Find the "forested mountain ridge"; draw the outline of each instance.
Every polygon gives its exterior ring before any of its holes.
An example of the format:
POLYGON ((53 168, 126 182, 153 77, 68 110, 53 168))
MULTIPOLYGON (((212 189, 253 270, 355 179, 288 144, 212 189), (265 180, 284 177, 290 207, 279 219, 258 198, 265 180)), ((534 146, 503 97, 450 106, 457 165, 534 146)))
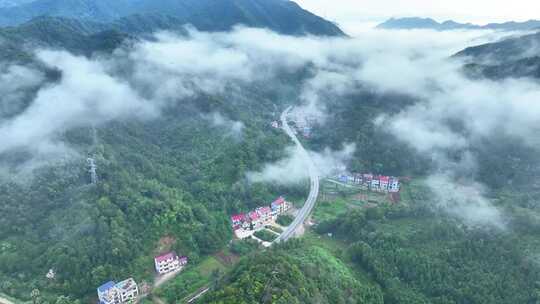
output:
POLYGON ((539 57, 540 33, 505 39, 501 41, 467 48, 455 54, 453 57, 465 60, 467 63, 467 71, 474 75, 482 75, 494 79, 498 79, 510 77, 523 77, 540 78, 540 59, 539 57))
POLYGON ((190 24, 201 30, 216 31, 226 31, 237 25, 268 28, 284 34, 300 35, 305 34, 334 36, 344 34, 337 26, 303 9, 294 2, 286 0, 196 0, 183 0, 179 1, 163 0, 156 1, 152 0, 127 1, 83 0, 74 1, 58 0, 39 0, 34 2, 14 7, 0 9, 0 25, 15 25, 23 23, 39 16, 45 16, 64 17, 96 22, 108 23, 132 15, 166 15, 175 18, 175 22, 179 24, 190 24))

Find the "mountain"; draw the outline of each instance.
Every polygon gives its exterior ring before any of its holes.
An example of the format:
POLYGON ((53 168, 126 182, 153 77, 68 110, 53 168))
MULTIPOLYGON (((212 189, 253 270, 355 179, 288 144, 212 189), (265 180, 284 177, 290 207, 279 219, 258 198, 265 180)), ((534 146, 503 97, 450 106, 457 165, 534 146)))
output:
POLYGON ((457 53, 452 57, 461 59, 467 61, 466 71, 474 76, 483 76, 493 79, 497 79, 509 77, 527 77, 540 78, 540 59, 538 46, 540 45, 540 31, 539 33, 527 35, 519 37, 506 39, 498 42, 481 45, 467 48, 457 53))
POLYGON ((93 22, 110 23, 134 15, 144 15, 148 14, 154 16, 165 15, 175 19, 175 24, 191 24, 200 30, 217 31, 228 30, 239 23, 247 26, 268 28, 284 34, 299 35, 305 34, 322 35, 343 35, 342 31, 334 24, 303 9, 297 3, 287 0, 145 0, 119 0, 115 1, 101 0, 38 0, 33 2, 12 7, 0 8, 0 25, 7 26, 19 25, 39 16, 53 16, 70 18, 93 22))
POLYGON ((127 27, 119 23, 118 25, 112 24, 104 24, 89 22, 82 22, 77 20, 57 17, 38 17, 28 22, 16 27, 10 27, 0 28, 0 37, 3 47, 0 51, 0 59, 10 61, 28 62, 32 56, 33 50, 40 47, 64 49, 76 54, 89 55, 98 51, 111 51, 118 47, 124 41, 132 36, 121 30, 127 27))
POLYGON ((516 22, 492 23, 482 26, 469 23, 460 23, 450 20, 441 23, 430 18, 408 17, 410 18, 392 18, 378 25, 376 28, 381 29, 403 29, 407 30, 414 29, 431 29, 440 31, 462 29, 475 29, 482 30, 486 29, 493 30, 503 30, 507 31, 522 30, 532 30, 540 28, 540 21, 536 20, 531 20, 524 22, 516 22))

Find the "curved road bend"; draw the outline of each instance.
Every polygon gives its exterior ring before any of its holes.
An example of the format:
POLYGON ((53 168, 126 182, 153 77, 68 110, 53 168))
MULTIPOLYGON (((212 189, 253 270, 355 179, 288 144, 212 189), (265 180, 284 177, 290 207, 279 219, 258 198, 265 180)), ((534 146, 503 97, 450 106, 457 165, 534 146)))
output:
POLYGON ((273 243, 278 243, 287 240, 294 236, 299 227, 305 222, 313 209, 319 193, 319 177, 315 166, 308 152, 304 148, 288 124, 287 120, 287 116, 294 107, 289 107, 281 114, 281 121, 284 130, 300 149, 308 165, 308 171, 310 178, 310 191, 307 199, 304 205, 297 215, 293 222, 285 230, 273 243))

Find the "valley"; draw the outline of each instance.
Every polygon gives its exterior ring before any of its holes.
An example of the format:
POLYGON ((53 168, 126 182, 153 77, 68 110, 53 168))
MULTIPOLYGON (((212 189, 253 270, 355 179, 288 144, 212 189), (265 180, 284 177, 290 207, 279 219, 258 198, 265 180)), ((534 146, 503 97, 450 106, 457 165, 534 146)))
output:
POLYGON ((536 21, 491 23, 485 26, 416 18, 396 18, 349 36, 335 20, 323 18, 288 0, 189 0, 171 1, 33 0, 0 2, 0 304, 168 303, 248 304, 355 303, 378 304, 473 304, 540 303, 540 136, 539 36, 536 21))

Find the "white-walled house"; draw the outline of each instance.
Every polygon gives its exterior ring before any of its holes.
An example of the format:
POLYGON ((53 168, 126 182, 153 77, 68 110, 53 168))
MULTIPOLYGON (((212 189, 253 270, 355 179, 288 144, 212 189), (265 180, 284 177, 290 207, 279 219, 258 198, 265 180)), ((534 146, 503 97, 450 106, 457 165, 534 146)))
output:
POLYGON ((139 293, 138 287, 136 283, 133 278, 129 278, 129 279, 123 281, 117 284, 116 285, 117 290, 118 289, 120 296, 121 303, 131 303, 135 301, 139 293))
POLYGON ((380 186, 380 182, 379 179, 373 178, 375 179, 371 180, 370 187, 371 190, 378 191, 380 186))
POLYGON ((168 252, 168 253, 157 256, 154 259, 156 272, 160 274, 165 274, 176 270, 181 268, 187 264, 187 257, 180 257, 174 252, 168 252))
POLYGON ((114 281, 110 281, 104 284, 97 288, 98 297, 101 304, 120 304, 131 303, 135 302, 139 294, 138 286, 132 277, 119 283, 115 283, 114 281))
POLYGON ((391 178, 389 184, 388 191, 394 193, 399 192, 400 190, 400 183, 398 178, 391 178))

